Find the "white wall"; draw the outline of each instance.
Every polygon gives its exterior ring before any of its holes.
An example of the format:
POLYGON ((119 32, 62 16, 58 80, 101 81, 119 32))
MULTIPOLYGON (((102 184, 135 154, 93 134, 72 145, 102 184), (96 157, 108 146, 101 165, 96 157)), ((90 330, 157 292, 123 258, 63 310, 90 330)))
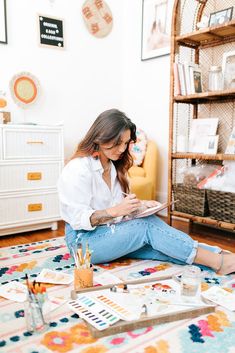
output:
POLYGON ((66 159, 70 156, 79 140, 99 113, 108 108, 115 107, 123 110, 140 127, 144 129, 149 137, 157 142, 159 153, 158 170, 158 195, 160 200, 165 201, 167 189, 168 115, 169 56, 162 57, 142 62, 140 58, 141 46, 141 18, 142 0, 106 0, 112 11, 114 19, 113 29, 110 35, 102 39, 97 39, 90 35, 84 25, 81 13, 81 7, 85 0, 55 0, 52 7, 49 0, 7 0, 8 36, 8 45, 0 44, 0 89, 7 92, 8 107, 4 110, 10 111, 14 121, 32 121, 40 123, 54 124, 63 121, 65 128, 65 153, 66 159), (8 89, 10 78, 21 71, 29 71, 39 79, 41 86, 41 96, 36 104, 26 109, 19 108, 12 100, 8 89), (38 12, 40 14, 64 19, 65 50, 41 47, 38 44, 38 31, 37 16, 38 12))
POLYGON ((124 111, 133 119, 138 126, 145 130, 148 137, 156 141, 158 148, 158 173, 157 198, 161 201, 166 201, 167 195, 167 164, 168 154, 169 98, 170 56, 164 56, 145 61, 141 61, 141 32, 142 4, 141 0, 135 1, 135 6, 133 6, 133 2, 130 0, 125 2, 124 11, 124 19, 123 54, 122 68, 124 77, 122 93, 123 107, 124 111))
POLYGON ((75 146, 90 124, 99 113, 110 107, 119 107, 121 102, 121 67, 120 63, 121 47, 121 35, 122 28, 120 18, 122 18, 122 7, 114 0, 108 2, 113 12, 115 17, 113 30, 110 35, 102 39, 97 39, 89 34, 83 22, 81 11, 83 0, 55 0, 53 7, 48 0, 7 0, 8 34, 8 45, 0 45, 0 90, 7 90, 9 104, 6 110, 11 111, 13 121, 34 121, 40 123, 56 123, 64 120, 65 132, 65 153, 66 157, 70 156, 75 146), (14 104, 9 93, 8 84, 13 75, 22 71, 28 71, 35 75, 41 83, 42 93, 40 98, 36 104, 23 110, 14 104), (64 19, 65 40, 66 50, 61 50, 52 48, 38 47, 38 30, 37 13, 64 19))

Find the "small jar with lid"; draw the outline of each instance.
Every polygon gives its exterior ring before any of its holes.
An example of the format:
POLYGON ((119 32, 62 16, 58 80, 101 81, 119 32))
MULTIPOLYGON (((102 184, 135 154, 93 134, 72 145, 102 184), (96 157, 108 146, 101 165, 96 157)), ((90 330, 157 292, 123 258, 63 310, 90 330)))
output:
POLYGON ((223 88, 223 77, 222 70, 221 66, 211 66, 210 69, 208 79, 208 89, 209 91, 213 91, 222 90, 223 88))

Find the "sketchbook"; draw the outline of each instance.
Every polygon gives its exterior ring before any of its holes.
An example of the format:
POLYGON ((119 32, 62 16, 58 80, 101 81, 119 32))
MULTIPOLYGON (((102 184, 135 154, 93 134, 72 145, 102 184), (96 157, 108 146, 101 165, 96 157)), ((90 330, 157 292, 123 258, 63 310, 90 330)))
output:
POLYGON ((157 213, 171 205, 177 202, 179 200, 177 200, 170 203, 166 202, 166 203, 159 204, 156 206, 148 208, 145 207, 138 210, 129 215, 125 216, 123 219, 123 221, 146 217, 157 213))

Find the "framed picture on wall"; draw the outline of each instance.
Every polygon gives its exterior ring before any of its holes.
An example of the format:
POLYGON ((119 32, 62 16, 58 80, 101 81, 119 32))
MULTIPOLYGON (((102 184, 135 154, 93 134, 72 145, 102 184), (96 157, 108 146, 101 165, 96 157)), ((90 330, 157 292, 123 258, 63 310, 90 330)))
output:
POLYGON ((6 0, 0 0, 0 43, 7 44, 7 22, 6 5, 6 0))
POLYGON ((169 54, 170 52, 171 28, 172 9, 173 9, 174 0, 142 0, 142 21, 141 56, 141 60, 146 60, 169 54))

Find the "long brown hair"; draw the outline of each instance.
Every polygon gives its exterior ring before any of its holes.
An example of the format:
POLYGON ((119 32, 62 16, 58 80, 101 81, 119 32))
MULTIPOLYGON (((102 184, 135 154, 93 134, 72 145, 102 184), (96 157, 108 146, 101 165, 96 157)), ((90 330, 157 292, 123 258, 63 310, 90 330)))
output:
MULTIPOLYGON (((131 140, 132 141, 136 142, 136 127, 126 115, 122 112, 116 109, 111 109, 105 111, 99 115, 92 125, 87 133, 80 143, 79 143, 76 151, 72 158, 73 159, 79 157, 92 156, 97 151, 99 144, 104 144, 113 141, 116 146, 120 141, 122 133, 127 130, 130 130, 131 140)), ((127 147, 122 156, 121 160, 113 161, 117 172, 117 177, 124 192, 129 192, 129 187, 126 175, 128 170, 133 164, 133 160, 131 155, 129 151, 129 143, 127 147)))

